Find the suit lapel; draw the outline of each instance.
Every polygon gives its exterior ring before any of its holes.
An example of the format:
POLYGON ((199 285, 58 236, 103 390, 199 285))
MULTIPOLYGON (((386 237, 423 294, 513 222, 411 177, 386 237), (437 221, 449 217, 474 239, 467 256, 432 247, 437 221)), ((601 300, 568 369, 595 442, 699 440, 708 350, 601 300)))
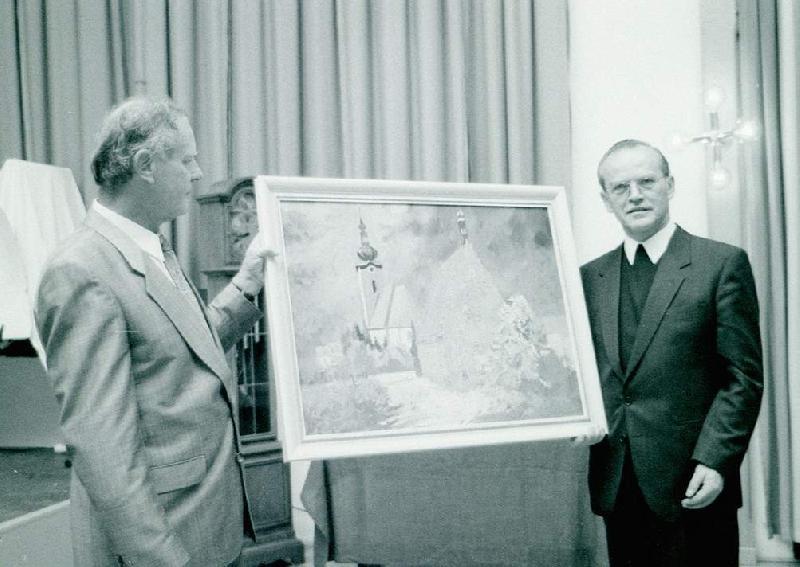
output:
POLYGON ((203 321, 199 320, 181 293, 168 279, 156 265, 154 260, 149 259, 137 245, 121 231, 94 210, 90 210, 84 222, 114 245, 119 251, 133 271, 144 276, 146 292, 156 302, 173 324, 186 343, 205 364, 223 381, 229 373, 228 367, 220 348, 216 345, 207 322, 204 329, 203 321))
POLYGON ((603 336, 608 358, 616 374, 620 377, 624 375, 621 367, 619 355, 619 311, 620 289, 620 266, 622 251, 621 245, 615 253, 609 254, 608 259, 599 271, 600 280, 599 287, 600 300, 598 302, 601 315, 603 336))
POLYGON ((689 234, 677 227, 667 249, 658 264, 657 270, 648 296, 645 303, 640 323, 627 367, 626 379, 630 378, 635 371, 654 335, 665 313, 681 286, 686 276, 683 269, 691 263, 691 251, 689 234))
POLYGON ((185 280, 191 290, 198 305, 204 308, 201 309, 203 318, 206 323, 207 328, 211 333, 213 339, 219 350, 223 351, 220 340, 212 323, 209 319, 207 310, 205 309, 203 300, 198 291, 188 276, 185 280))
POLYGON ((147 293, 161 308, 179 332, 187 344, 204 363, 221 378, 227 375, 228 371, 227 365, 209 330, 205 321, 199 321, 194 312, 187 304, 186 300, 179 290, 172 284, 156 265, 154 261, 145 261, 145 283, 147 293))
POLYGON ((132 270, 141 275, 144 275, 144 260, 142 250, 129 238, 126 235, 93 209, 90 209, 85 218, 85 224, 97 232, 117 248, 132 270))

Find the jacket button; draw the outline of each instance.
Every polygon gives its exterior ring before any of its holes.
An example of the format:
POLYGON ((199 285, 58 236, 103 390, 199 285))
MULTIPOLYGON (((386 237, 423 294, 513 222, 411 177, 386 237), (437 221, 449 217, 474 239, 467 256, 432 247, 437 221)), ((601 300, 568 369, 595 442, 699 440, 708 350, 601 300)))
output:
POLYGON ((632 402, 632 399, 630 395, 625 395, 623 399, 626 406, 630 406, 632 402))
POLYGON ((241 466, 244 462, 244 458, 241 454, 237 453, 236 456, 236 460, 241 466))

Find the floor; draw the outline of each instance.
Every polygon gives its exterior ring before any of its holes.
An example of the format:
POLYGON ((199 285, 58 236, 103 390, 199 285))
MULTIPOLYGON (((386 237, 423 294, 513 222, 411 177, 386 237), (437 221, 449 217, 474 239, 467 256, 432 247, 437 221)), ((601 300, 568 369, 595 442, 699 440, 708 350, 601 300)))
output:
POLYGON ((63 455, 55 454, 52 448, 45 449, 0 449, 0 523, 13 519, 68 499, 70 472, 67 459, 63 455))
MULTIPOLYGON (((65 531, 61 538, 55 537, 52 531, 64 527, 67 508, 59 504, 68 499, 70 470, 68 460, 62 455, 54 453, 52 449, 25 449, 17 450, 1 449, 0 454, 0 525, 4 522, 25 522, 24 518, 37 519, 28 523, 30 527, 25 529, 32 530, 37 521, 47 526, 47 540, 60 541, 68 546, 68 535, 65 531), (38 509, 48 508, 61 519, 54 525, 47 517, 36 518, 38 509)), ((313 525, 306 513, 295 514, 295 528, 298 536, 307 547, 306 564, 311 564, 313 559, 310 554, 313 547, 313 525)), ((759 562, 757 567, 779 567, 800 566, 800 562, 759 562)), ((39 563, 31 556, 25 563, 29 565, 50 565, 46 562, 39 563)), ((329 567, 353 567, 356 565, 330 562, 329 567)), ((24 540, 25 532, 20 530, 20 546, 24 540)), ((6 547, 15 542, 7 540, 3 542, 6 547)), ((1 553, 4 545, 0 545, 1 553)))

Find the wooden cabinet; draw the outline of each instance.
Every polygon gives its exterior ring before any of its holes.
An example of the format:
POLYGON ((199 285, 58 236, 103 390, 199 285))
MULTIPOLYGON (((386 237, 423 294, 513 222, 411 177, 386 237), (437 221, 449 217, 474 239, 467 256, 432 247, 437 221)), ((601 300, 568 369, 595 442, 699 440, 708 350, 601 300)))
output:
MULTIPOLYGON (((273 372, 269 357, 269 333, 265 317, 226 355, 238 382, 240 433, 245 489, 250 506, 248 510, 252 533, 245 533, 246 542, 242 555, 242 567, 253 567, 277 561, 303 563, 303 545, 295 536, 291 521, 290 469, 283 461, 281 447, 277 439, 273 372)), ((207 278, 208 297, 212 298, 227 285, 237 270, 248 244, 258 229, 252 179, 248 177, 228 180, 214 184, 209 193, 198 198, 199 210, 197 226, 198 254, 201 269, 207 278)), ((263 309, 263 293, 255 299, 263 309)))

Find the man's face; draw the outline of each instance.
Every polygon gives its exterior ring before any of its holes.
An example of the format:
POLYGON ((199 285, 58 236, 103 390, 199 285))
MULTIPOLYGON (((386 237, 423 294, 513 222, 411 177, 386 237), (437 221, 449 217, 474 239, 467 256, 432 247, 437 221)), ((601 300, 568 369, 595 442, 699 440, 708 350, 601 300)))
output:
POLYGON ((635 146, 617 150, 607 157, 601 165, 600 170, 604 185, 601 195, 606 207, 618 219, 627 235, 640 242, 645 241, 666 225, 669 219, 669 202, 675 189, 672 176, 664 176, 659 155, 651 148, 644 146, 635 146))
POLYGON ((186 117, 180 117, 177 122, 178 135, 175 147, 171 150, 162 155, 154 156, 153 175, 154 180, 151 206, 164 221, 169 221, 188 211, 189 201, 192 196, 192 183, 202 178, 202 173, 196 159, 197 155, 196 141, 192 130, 186 117))

